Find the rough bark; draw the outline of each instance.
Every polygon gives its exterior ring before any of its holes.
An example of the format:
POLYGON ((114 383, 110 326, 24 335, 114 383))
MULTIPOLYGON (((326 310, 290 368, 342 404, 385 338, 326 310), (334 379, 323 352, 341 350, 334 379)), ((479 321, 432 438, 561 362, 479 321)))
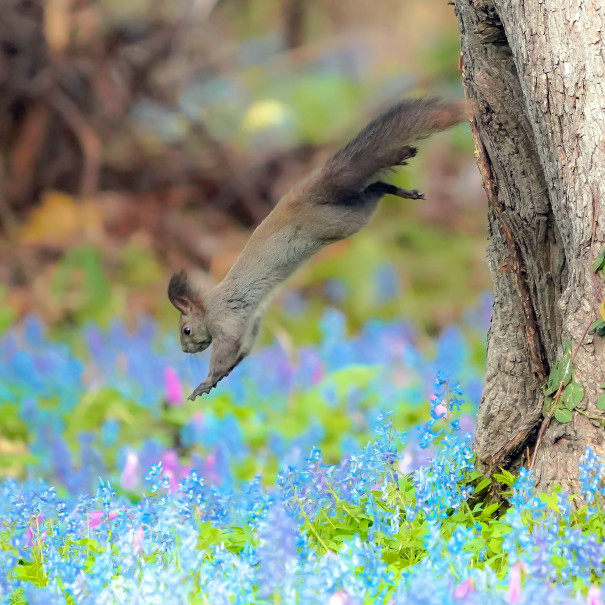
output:
POLYGON ((542 386, 562 351, 565 340, 571 341, 575 354, 573 368, 574 380, 582 385, 586 392, 570 423, 562 424, 552 418, 537 451, 535 470, 539 489, 549 489, 555 482, 575 490, 580 458, 586 445, 592 445, 598 454, 605 455, 604 422, 587 417, 605 418, 595 407, 604 380, 605 356, 604 339, 584 333, 596 315, 595 299, 600 301, 603 280, 594 276, 591 265, 605 242, 605 143, 605 6, 596 0, 456 0, 456 10, 460 23, 464 86, 468 97, 474 101, 474 116, 471 126, 488 201, 489 246, 488 263, 493 282, 493 315, 488 340, 487 367, 475 443, 478 462, 487 472, 528 464, 527 453, 533 454, 542 417, 542 386))

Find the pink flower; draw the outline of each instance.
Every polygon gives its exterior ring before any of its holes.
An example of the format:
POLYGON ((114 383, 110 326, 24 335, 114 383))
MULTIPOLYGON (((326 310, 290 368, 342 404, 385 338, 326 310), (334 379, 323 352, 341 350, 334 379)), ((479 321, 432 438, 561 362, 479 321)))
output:
POLYGON ((587 605, 604 605, 601 597, 601 593, 600 589, 596 586, 591 586, 587 594, 587 599, 586 601, 587 605))
POLYGON ((130 450, 127 455, 127 458, 121 476, 121 483, 123 488, 130 490, 134 490, 138 485, 140 477, 140 469, 139 458, 137 452, 130 450))
POLYGON ((164 371, 164 380, 166 399, 170 405, 183 405, 183 392, 180 380, 174 368, 170 367, 166 367, 164 371))
POLYGON ((145 532, 142 525, 134 532, 133 545, 133 552, 137 555, 141 550, 141 545, 144 538, 145 532))
MULTIPOLYGON (((88 527, 92 528, 99 527, 105 515, 104 511, 93 511, 88 514, 88 527)), ((107 517, 111 520, 115 519, 118 515, 120 511, 114 510, 107 513, 107 517)))
POLYGON ((507 597, 508 595, 508 600, 511 605, 515 605, 521 602, 521 569, 518 562, 511 567, 509 577, 509 583, 507 597))
POLYGON ((453 594, 454 598, 459 599, 464 599, 471 593, 475 590, 474 582, 472 578, 468 578, 456 587, 453 594))
POLYGON ((439 416, 447 416, 447 410, 446 406, 441 403, 439 403, 435 408, 435 414, 439 416))
POLYGON ((42 520, 42 513, 37 516, 32 516, 30 523, 27 530, 25 534, 26 538, 26 548, 31 547, 34 542, 38 544, 42 542, 46 539, 47 535, 47 531, 45 531, 36 538, 35 534, 39 529, 40 524, 42 520))

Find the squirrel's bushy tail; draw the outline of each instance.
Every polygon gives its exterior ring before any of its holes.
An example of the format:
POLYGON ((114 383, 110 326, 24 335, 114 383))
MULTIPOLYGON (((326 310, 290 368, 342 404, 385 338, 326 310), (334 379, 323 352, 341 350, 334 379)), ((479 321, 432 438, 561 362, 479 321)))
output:
POLYGON ((320 179, 338 189, 361 189, 373 175, 382 170, 399 164, 410 155, 409 144, 432 133, 447 129, 468 119, 465 102, 458 100, 445 100, 430 97, 417 99, 406 99, 395 105, 372 121, 364 128, 348 143, 329 158, 321 172, 320 179))

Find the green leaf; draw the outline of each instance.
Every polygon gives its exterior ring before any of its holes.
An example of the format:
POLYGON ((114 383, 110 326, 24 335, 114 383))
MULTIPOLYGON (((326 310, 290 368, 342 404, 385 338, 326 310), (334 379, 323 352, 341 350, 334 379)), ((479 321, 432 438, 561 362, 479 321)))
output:
POLYGON ((569 341, 567 341, 565 345, 566 352, 562 358, 556 362, 549 376, 546 384, 544 387, 544 391, 545 395, 550 395, 556 392, 559 388, 562 381, 565 386, 571 382, 573 373, 571 349, 568 347, 569 341))
POLYGON ((605 337, 605 321, 601 318, 596 319, 591 325, 589 329, 591 333, 595 333, 597 335, 601 337, 605 337))
POLYGON ((489 550, 496 554, 498 554, 503 551, 502 550, 502 540, 498 539, 491 539, 488 544, 488 546, 489 550))
POLYGON ((492 524, 492 537, 498 537, 509 534, 511 531, 511 526, 505 523, 496 522, 492 524))
POLYGON ((569 409, 563 408, 558 408, 555 410, 554 417, 562 424, 571 422, 573 418, 573 414, 569 409))
POLYGON ((29 582, 39 587, 47 586, 48 580, 44 572, 43 564, 40 561, 30 562, 20 559, 18 565, 13 570, 15 577, 21 580, 29 582))
POLYGON ((548 493, 540 493, 538 496, 540 500, 546 504, 550 508, 555 512, 559 512, 559 508, 558 497, 556 494, 548 493))
POLYGON ((486 566, 488 565, 492 566, 494 562, 499 560, 503 558, 504 554, 505 553, 500 552, 499 554, 493 556, 486 559, 485 562, 486 566))
POLYGON ((547 394, 544 398, 544 401, 542 409, 542 414, 546 417, 551 412, 553 404, 553 400, 551 396, 547 394))
POLYGON ((603 247, 600 252, 593 264, 593 269, 594 273, 597 273, 605 268, 605 247, 603 247))
POLYGON ((559 555, 553 555, 552 557, 552 561, 554 565, 562 569, 566 568, 568 566, 569 562, 566 558, 559 555))
POLYGON ((546 395, 550 395, 554 393, 558 390, 562 377, 562 372, 560 362, 557 362, 553 368, 548 378, 544 391, 546 395))
POLYGON ((486 544, 484 538, 474 538, 469 540, 465 543, 463 547, 465 551, 474 553, 478 553, 485 548, 486 544))
POLYGON ((584 396, 584 390, 582 386, 575 382, 571 382, 565 389, 562 397, 562 401, 566 408, 571 411, 575 409, 582 400, 584 396))
POLYGON ((480 492, 492 483, 492 481, 490 477, 486 477, 481 481, 480 482, 475 489, 474 493, 478 493, 480 492))
POLYGON ((515 483, 515 476, 511 473, 505 469, 501 469, 503 473, 497 473, 492 476, 500 482, 506 485, 511 486, 515 483))
POLYGON ((601 394, 598 399, 597 402, 597 409, 603 411, 605 411, 605 394, 601 394))
POLYGON ((573 373, 572 362, 572 357, 569 351, 565 356, 562 361, 563 367, 562 380, 566 386, 571 382, 573 373))
POLYGON ((499 508, 500 504, 498 503, 492 503, 485 508, 482 513, 482 517, 491 517, 494 512, 499 508))

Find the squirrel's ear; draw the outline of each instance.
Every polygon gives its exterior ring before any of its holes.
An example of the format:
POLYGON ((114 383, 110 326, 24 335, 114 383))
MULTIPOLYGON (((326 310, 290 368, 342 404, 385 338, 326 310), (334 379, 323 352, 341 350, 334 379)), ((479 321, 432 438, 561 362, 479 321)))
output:
POLYGON ((192 289, 189 283, 186 272, 184 270, 180 272, 173 274, 168 285, 168 297, 172 304, 183 314, 188 314, 192 309, 194 305, 199 304, 198 297, 192 289))

